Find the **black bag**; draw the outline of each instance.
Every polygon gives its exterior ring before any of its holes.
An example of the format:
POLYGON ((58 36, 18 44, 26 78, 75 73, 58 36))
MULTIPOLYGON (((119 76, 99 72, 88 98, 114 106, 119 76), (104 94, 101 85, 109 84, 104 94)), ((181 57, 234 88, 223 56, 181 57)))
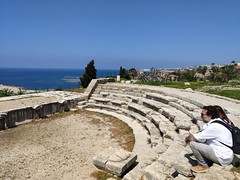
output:
MULTIPOLYGON (((233 145, 234 146, 230 147, 233 151, 236 154, 240 154, 240 129, 237 127, 232 123, 232 126, 231 127, 222 121, 218 120, 216 120, 211 123, 218 123, 223 125, 224 126, 232 133, 233 145)), ((226 145, 223 143, 222 143, 222 144, 226 145)))

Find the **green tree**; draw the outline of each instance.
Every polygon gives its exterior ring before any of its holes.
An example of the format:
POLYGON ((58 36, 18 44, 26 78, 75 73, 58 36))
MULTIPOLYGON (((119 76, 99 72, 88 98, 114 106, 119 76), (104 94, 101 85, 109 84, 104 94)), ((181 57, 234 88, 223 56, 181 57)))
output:
POLYGON ((91 60, 85 69, 84 73, 82 77, 80 77, 81 84, 83 88, 86 88, 88 86, 92 79, 96 79, 96 73, 97 71, 94 64, 94 60, 91 60))
POLYGON ((120 70, 119 74, 121 78, 128 79, 128 80, 131 79, 129 72, 124 68, 120 67, 120 70))
POLYGON ((223 77, 222 82, 228 82, 228 81, 237 77, 237 71, 234 65, 227 65, 223 67, 222 71, 223 77))
POLYGON ((207 67, 205 66, 198 66, 196 70, 196 72, 200 73, 204 75, 206 73, 207 69, 207 67))
POLYGON ((212 81, 213 82, 220 82, 222 77, 221 69, 217 66, 213 65, 211 69, 211 73, 209 77, 208 76, 208 80, 212 81))
POLYGON ((211 81, 216 82, 227 82, 232 79, 236 78, 238 74, 238 70, 234 67, 236 66, 232 64, 228 65, 227 65, 221 68, 217 66, 213 66, 211 69, 211 75, 207 78, 211 81))
POLYGON ((195 75, 196 71, 194 70, 187 69, 183 71, 178 72, 181 74, 177 74, 179 78, 179 81, 195 81, 196 79, 195 75))

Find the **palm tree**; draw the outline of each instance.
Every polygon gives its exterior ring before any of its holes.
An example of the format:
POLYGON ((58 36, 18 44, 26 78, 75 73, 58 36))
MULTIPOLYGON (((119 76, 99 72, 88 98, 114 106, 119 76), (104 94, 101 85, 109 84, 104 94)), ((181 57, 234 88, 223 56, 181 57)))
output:
POLYGON ((221 76, 221 69, 217 66, 212 66, 210 76, 208 78, 209 80, 214 82, 218 82, 221 76))
POLYGON ((236 77, 237 75, 237 73, 235 72, 237 72, 234 65, 227 65, 223 67, 222 71, 223 77, 224 77, 223 82, 227 82, 232 79, 236 77))

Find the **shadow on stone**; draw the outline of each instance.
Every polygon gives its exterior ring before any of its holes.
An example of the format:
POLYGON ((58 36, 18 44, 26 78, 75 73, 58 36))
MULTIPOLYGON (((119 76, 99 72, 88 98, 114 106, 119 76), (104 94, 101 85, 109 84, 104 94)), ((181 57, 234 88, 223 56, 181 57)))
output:
POLYGON ((193 166, 197 166, 198 164, 197 160, 193 159, 192 158, 193 154, 185 154, 184 156, 187 158, 189 163, 193 166))
POLYGON ((197 124, 197 119, 194 118, 190 121, 192 121, 192 123, 197 124))
POLYGON ((171 175, 174 179, 175 178, 179 175, 178 171, 174 171, 171 175))
POLYGON ((233 162, 232 160, 232 165, 235 167, 239 167, 240 165, 240 158, 239 160, 238 156, 234 155, 233 162))
POLYGON ((132 170, 140 163, 136 161, 122 174, 120 178, 122 178, 132 170))

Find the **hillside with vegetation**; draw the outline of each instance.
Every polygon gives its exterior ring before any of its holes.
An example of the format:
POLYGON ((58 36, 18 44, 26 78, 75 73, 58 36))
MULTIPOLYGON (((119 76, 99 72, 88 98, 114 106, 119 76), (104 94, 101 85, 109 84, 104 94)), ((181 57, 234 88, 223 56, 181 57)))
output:
POLYGON ((144 84, 158 86, 163 86, 183 89, 190 88, 193 90, 200 91, 227 97, 240 100, 240 64, 233 60, 230 64, 222 65, 217 65, 213 63, 210 65, 191 67, 186 68, 164 69, 158 69, 152 68, 148 70, 142 70, 138 72, 133 68, 128 71, 131 78, 130 79, 139 84, 144 84))

